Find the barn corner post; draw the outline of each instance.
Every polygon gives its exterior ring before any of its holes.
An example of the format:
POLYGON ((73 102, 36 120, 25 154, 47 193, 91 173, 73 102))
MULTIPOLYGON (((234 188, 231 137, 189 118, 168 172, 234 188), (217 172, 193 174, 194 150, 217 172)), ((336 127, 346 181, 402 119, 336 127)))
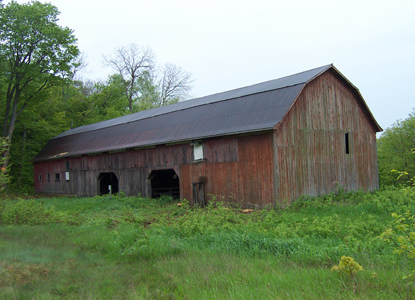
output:
POLYGON ((280 204, 278 189, 279 184, 279 179, 278 158, 278 148, 276 136, 277 136, 277 124, 274 128, 272 134, 272 140, 273 160, 273 200, 272 205, 276 208, 282 207, 281 206, 281 202, 280 204))

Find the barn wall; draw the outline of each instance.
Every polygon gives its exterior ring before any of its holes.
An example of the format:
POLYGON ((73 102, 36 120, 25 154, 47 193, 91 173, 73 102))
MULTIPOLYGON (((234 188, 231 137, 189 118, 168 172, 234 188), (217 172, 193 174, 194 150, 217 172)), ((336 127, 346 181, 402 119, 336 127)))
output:
POLYGON ((367 114, 360 104, 357 95, 341 80, 330 71, 320 76, 307 85, 285 118, 274 132, 274 144, 277 163, 276 170, 277 178, 276 195, 281 203, 289 202, 303 195, 317 195, 331 192, 340 187, 346 190, 373 190, 378 188, 378 174, 376 144, 376 131, 367 114), (349 132, 349 154, 346 154, 346 139, 344 135, 349 132))
POLYGON ((219 139, 214 139, 204 142, 206 160, 203 162, 181 165, 181 187, 183 198, 192 199, 192 183, 204 181, 205 186, 205 193, 208 200, 214 195, 218 196, 218 200, 222 200, 234 202, 239 204, 243 207, 262 207, 273 204, 273 162, 272 133, 219 139), (223 159, 211 160, 209 156, 214 153, 219 148, 222 154, 217 156, 223 159))
POLYGON ((52 161, 35 163, 35 191, 43 193, 76 194, 80 196, 95 196, 98 191, 98 177, 101 172, 114 172, 118 179, 119 189, 127 195, 136 195, 151 196, 151 184, 147 178, 152 170, 174 169, 180 180, 181 198, 185 198, 192 202, 192 183, 204 180, 205 196, 217 195, 219 199, 237 202, 246 207, 263 206, 272 204, 273 194, 273 167, 272 132, 249 136, 237 136, 214 138, 203 140, 204 161, 193 162, 193 146, 189 143, 177 145, 165 145, 147 149, 131 150, 115 153, 106 153, 52 161), (66 182, 65 177, 66 160, 69 164, 70 180, 66 182), (60 173, 61 181, 55 181, 55 173, 60 173), (46 180, 47 174, 51 174, 51 181, 46 180), (42 181, 37 177, 42 173, 42 181))
POLYGON ((73 194, 80 196, 95 196, 98 192, 98 177, 100 173, 105 173, 112 172, 118 177, 119 190, 124 192, 127 195, 135 195, 140 194, 144 196, 150 196, 151 190, 150 181, 147 179, 150 174, 151 170, 170 169, 174 169, 180 178, 180 165, 184 163, 191 163, 192 148, 190 144, 182 144, 180 145, 159 146, 154 148, 131 150, 114 153, 105 153, 45 162, 38 162, 34 164, 35 180, 35 191, 42 193, 50 193, 73 194), (70 181, 63 180, 65 175, 66 161, 68 161, 70 166, 70 181), (55 173, 60 173, 61 181, 54 181, 55 173), (47 174, 51 174, 51 181, 46 180, 47 174), (39 181, 39 174, 42 174, 42 181, 39 181))

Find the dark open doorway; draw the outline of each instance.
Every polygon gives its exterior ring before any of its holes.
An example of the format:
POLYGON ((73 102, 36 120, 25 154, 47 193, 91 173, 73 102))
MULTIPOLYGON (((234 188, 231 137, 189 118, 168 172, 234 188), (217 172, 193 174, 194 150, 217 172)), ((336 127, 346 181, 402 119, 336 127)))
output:
POLYGON ((155 170, 151 172, 149 178, 151 182, 151 198, 158 198, 163 195, 168 195, 174 198, 180 198, 180 190, 179 177, 173 169, 168 169, 164 170, 155 170))
POLYGON ((98 180, 99 188, 99 195, 103 195, 111 193, 110 192, 110 188, 112 194, 118 193, 118 180, 115 174, 116 173, 111 172, 109 173, 100 173, 97 180, 98 180))

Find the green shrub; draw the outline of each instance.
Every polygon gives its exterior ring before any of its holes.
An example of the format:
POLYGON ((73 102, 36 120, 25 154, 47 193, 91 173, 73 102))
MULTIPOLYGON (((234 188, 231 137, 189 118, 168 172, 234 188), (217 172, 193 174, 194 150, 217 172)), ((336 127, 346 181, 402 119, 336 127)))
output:
MULTIPOLYGON (((380 238, 390 244, 394 249, 393 253, 400 255, 402 254, 406 255, 409 259, 415 260, 415 215, 408 211, 401 215, 395 214, 397 213, 392 213, 392 216, 395 220, 391 227, 386 230, 381 234, 380 238)), ((415 274, 415 269, 409 276, 405 276, 404 278, 413 277, 415 274)))
POLYGON ((33 225, 44 224, 51 223, 57 220, 53 217, 53 208, 49 209, 46 209, 43 204, 34 200, 20 200, 16 202, 11 202, 6 204, 2 213, 2 219, 3 223, 8 224, 26 224, 33 225))

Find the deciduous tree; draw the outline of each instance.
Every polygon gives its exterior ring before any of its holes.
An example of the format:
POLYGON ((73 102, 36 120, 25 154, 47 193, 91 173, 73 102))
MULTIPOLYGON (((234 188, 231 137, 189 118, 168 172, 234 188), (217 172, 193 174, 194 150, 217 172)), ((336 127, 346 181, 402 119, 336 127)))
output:
POLYGON ((160 86, 160 97, 159 106, 162 106, 173 103, 178 102, 187 98, 188 94, 192 87, 191 85, 193 80, 190 73, 184 71, 181 67, 171 64, 167 63, 161 70, 162 76, 159 86, 160 86))
POLYGON ((415 109, 407 119, 398 121, 385 131, 379 139, 378 146, 379 174, 381 185, 387 185, 396 184, 397 174, 392 172, 392 170, 402 171, 408 173, 409 178, 415 178, 415 157, 412 152, 415 147, 415 109))
MULTIPOLYGON (((56 7, 48 3, 42 3, 35 1, 24 4, 19 4, 13 1, 0 9, 0 55, 1 59, 0 76, 2 95, 0 96, 3 128, 2 135, 10 142, 12 141, 13 133, 19 115, 29 106, 42 100, 45 90, 59 83, 71 72, 72 62, 79 52, 73 31, 66 27, 62 27, 57 24, 59 12, 56 7)), ((2 166, 8 167, 9 147, 3 155, 5 159, 2 166)))
POLYGON ((138 97, 139 89, 138 90, 139 78, 146 72, 151 72, 154 68, 154 56, 152 51, 150 48, 141 46, 135 44, 131 44, 127 47, 123 47, 115 49, 113 55, 109 56, 103 56, 104 64, 114 69, 120 76, 124 85, 125 94, 128 100, 128 106, 131 113, 133 112, 133 107, 134 99, 138 97))

